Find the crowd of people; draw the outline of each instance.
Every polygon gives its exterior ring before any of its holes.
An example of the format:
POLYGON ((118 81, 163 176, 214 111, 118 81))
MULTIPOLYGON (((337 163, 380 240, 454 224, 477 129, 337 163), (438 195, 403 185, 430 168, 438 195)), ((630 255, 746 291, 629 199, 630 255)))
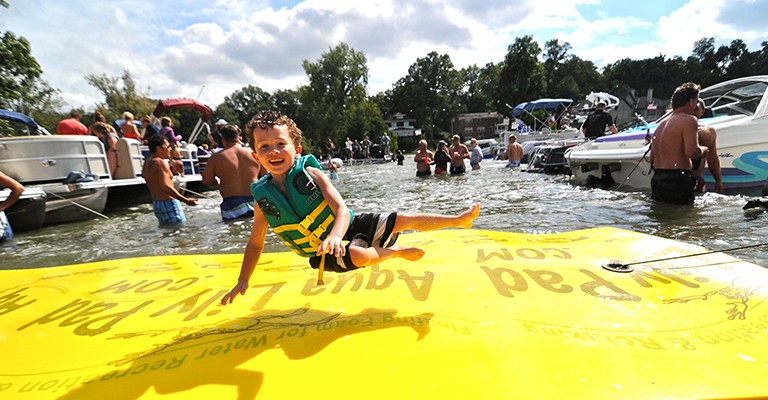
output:
MULTIPOLYGON (((466 160, 469 160, 470 170, 479 170, 484 157, 483 151, 480 147, 476 138, 471 138, 469 147, 462 143, 459 135, 453 135, 451 147, 443 140, 438 141, 436 152, 429 151, 427 141, 423 139, 418 142, 418 148, 414 156, 414 161, 416 165, 416 177, 422 177, 434 175, 461 175, 466 173, 466 160), (434 172, 431 170, 434 164, 434 172)), ((508 161, 505 167, 510 168, 519 167, 524 154, 522 146, 518 143, 515 135, 510 135, 507 149, 501 158, 508 161)), ((403 165, 404 156, 399 151, 397 160, 399 165, 403 165)))
MULTIPOLYGON (((672 113, 659 124, 654 133, 650 151, 650 162, 654 172, 651 179, 652 200, 680 204, 692 204, 696 194, 703 191, 703 170, 707 166, 715 182, 715 191, 722 192, 723 186, 716 144, 717 133, 714 128, 697 123, 709 110, 699 97, 700 85, 685 82, 672 95, 672 113)), ((141 130, 134 122, 134 116, 129 112, 125 112, 120 126, 109 125, 100 113, 94 113, 94 123, 88 127, 81 123, 79 114, 74 112, 57 125, 57 133, 65 135, 95 135, 103 142, 111 174, 115 172, 117 163, 116 144, 120 136, 134 138, 149 146, 151 155, 144 164, 142 173, 152 197, 154 211, 160 223, 173 224, 185 221, 181 202, 194 207, 197 199, 185 197, 174 188, 173 174, 183 174, 178 152, 181 137, 174 133, 172 119, 162 117, 160 128, 154 126, 148 115, 140 118, 141 130)), ((251 185, 266 176, 272 180, 277 172, 284 174, 288 172, 276 167, 275 158, 256 147, 251 150, 244 146, 240 128, 220 118, 208 137, 211 147, 211 155, 203 174, 203 184, 218 187, 223 200, 219 207, 224 220, 246 217, 272 212, 270 208, 255 201, 251 185)), ((466 159, 472 170, 481 169, 483 155, 476 139, 470 138, 470 148, 463 144, 459 135, 454 135, 450 146, 440 139, 434 152, 429 149, 426 140, 420 140, 414 157, 417 177, 443 174, 460 175, 466 173, 466 159)), ((249 142, 259 146, 253 139, 263 139, 260 133, 270 133, 264 148, 277 148, 276 141, 282 141, 282 147, 294 147, 287 152, 296 152, 295 157, 280 150, 282 164, 290 164, 301 155, 300 132, 291 119, 278 113, 273 116, 283 122, 276 123, 263 119, 264 113, 259 113, 246 127, 249 142)), ((594 112, 588 116, 581 128, 586 138, 593 139, 617 130, 611 116, 605 110, 605 103, 599 101, 594 112)), ((338 168, 330 159, 333 155, 370 157, 372 144, 367 136, 360 142, 347 139, 340 153, 329 138, 325 150, 329 157, 330 179, 338 178, 338 168)), ((13 235, 3 211, 17 200, 23 191, 23 186, 0 172, 0 187, 11 189, 11 195, 0 204, 0 229, 3 240, 13 235)), ((510 135, 504 157, 509 168, 519 167, 524 152, 515 135, 510 135)), ((318 182, 336 210, 340 211, 338 195, 325 184, 326 175, 314 172, 305 176, 315 186, 318 182)), ((380 139, 380 147, 388 154, 390 139, 385 132, 380 139)), ((404 155, 399 150, 396 156, 398 165, 403 165, 404 155)), ((339 244, 335 241, 322 249, 337 249, 339 244)), ((276 182, 279 190, 286 191, 285 182, 276 182)), ((308 169, 321 169, 314 163, 308 163, 308 169)))
POLYGON ((316 153, 317 157, 324 158, 338 158, 343 160, 377 158, 383 158, 391 153, 390 145, 391 139, 385 131, 379 139, 379 143, 375 143, 366 136, 361 140, 353 140, 348 137, 343 141, 343 146, 337 147, 331 138, 327 139, 324 149, 317 149, 316 153))
MULTIPOLYGON (((654 132, 650 149, 650 161, 654 171, 651 181, 652 197, 655 201, 679 204, 692 204, 696 194, 703 193, 706 188, 702 176, 706 166, 715 181, 714 186, 716 192, 722 193, 724 189, 719 157, 717 151, 717 133, 713 127, 699 124, 698 120, 711 112, 699 97, 700 86, 693 83, 686 83, 677 88, 672 96, 672 113, 661 122, 654 132)), ((469 159, 471 170, 479 170, 483 156, 475 138, 470 139, 470 149, 461 143, 459 135, 453 135, 451 148, 442 140, 438 142, 436 152, 431 151, 426 140, 421 140, 414 156, 417 177, 431 176, 434 164, 434 175, 460 175, 466 172, 465 159, 469 159)), ((606 103, 600 100, 581 126, 581 131, 587 140, 593 140, 608 134, 618 133, 612 117, 606 110, 606 103)), ((519 167, 524 152, 515 135, 510 135, 505 154, 502 158, 508 160, 506 167, 512 168, 519 167)))

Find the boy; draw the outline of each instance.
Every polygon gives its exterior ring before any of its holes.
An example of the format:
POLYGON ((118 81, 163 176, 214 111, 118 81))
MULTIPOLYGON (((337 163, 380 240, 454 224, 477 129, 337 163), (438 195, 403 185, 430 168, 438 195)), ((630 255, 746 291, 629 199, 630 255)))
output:
POLYGON ((313 155, 301 156, 301 131, 289 117, 273 111, 261 111, 246 125, 246 133, 253 150, 253 155, 269 173, 250 186, 257 206, 251 235, 247 244, 237 285, 221 299, 221 305, 230 304, 238 294, 244 295, 249 286, 249 281, 263 250, 268 224, 281 240, 297 254, 310 258, 310 265, 315 268, 344 272, 375 264, 393 257, 416 261, 425 254, 420 248, 393 246, 399 233, 406 230, 434 230, 452 227, 470 228, 479 214, 479 204, 475 204, 468 210, 456 217, 431 214, 364 213, 356 215, 348 209, 343 199, 325 174, 313 155), (349 241, 346 247, 341 240, 349 241))

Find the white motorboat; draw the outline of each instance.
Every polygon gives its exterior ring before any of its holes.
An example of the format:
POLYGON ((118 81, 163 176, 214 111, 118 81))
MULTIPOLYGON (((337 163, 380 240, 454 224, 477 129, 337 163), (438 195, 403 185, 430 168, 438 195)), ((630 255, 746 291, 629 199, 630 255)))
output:
MULTIPOLYGON (((700 123, 714 127, 717 132, 717 145, 725 189, 730 192, 762 188, 768 176, 768 137, 765 133, 768 129, 768 75, 740 78, 720 83, 701 90, 700 97, 713 112, 713 117, 700 119, 700 123)), ((572 182, 576 184, 590 184, 597 182, 607 185, 618 184, 624 187, 642 190, 650 190, 651 170, 649 160, 650 144, 654 130, 663 117, 656 122, 599 138, 568 150, 564 156, 573 175, 572 182)), ((714 188, 714 180, 705 168, 704 178, 709 191, 714 188)))

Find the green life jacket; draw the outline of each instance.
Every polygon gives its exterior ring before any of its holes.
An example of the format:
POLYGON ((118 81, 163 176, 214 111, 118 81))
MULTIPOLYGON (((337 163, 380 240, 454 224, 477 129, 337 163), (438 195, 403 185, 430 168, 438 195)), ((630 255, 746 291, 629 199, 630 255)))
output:
MULTIPOLYGON (((306 155, 297 159, 287 175, 286 182, 286 189, 287 195, 281 192, 272 182, 272 175, 268 174, 250 185, 255 202, 259 206, 269 225, 280 240, 284 243, 293 251, 303 257, 314 257, 319 246, 331 231, 334 225, 335 217, 325 198, 306 170, 308 166, 323 170, 316 158, 312 155, 306 155)), ((350 209, 350 225, 354 214, 350 209)))

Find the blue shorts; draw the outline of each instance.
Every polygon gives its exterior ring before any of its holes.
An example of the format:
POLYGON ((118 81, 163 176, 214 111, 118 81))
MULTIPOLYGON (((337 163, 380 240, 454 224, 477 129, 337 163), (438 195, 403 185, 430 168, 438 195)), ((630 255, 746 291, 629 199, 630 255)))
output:
POLYGON ((180 201, 177 199, 171 199, 169 200, 153 200, 153 207, 155 215, 161 224, 165 224, 172 225, 181 223, 186 221, 180 201))
POLYGON ((13 232, 10 224, 4 211, 0 211, 0 242, 12 239, 13 237, 13 232))
POLYGON ((226 220, 231 220, 241 218, 249 218, 254 216, 254 198, 251 196, 232 196, 224 199, 220 205, 221 217, 226 220))
POLYGON ((520 167, 520 161, 510 161, 506 164, 505 168, 513 168, 520 167))

